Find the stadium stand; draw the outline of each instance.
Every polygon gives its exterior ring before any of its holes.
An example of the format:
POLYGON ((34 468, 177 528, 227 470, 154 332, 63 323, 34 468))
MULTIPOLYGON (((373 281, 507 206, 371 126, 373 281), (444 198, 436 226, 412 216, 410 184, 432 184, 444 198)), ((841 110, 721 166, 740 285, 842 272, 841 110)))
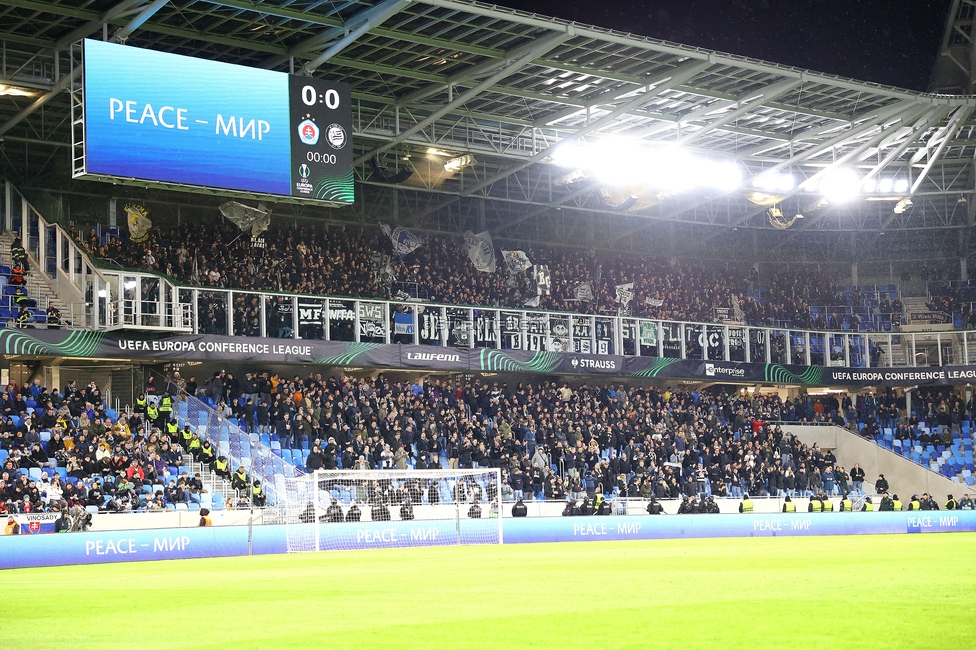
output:
MULTIPOLYGON (((130 413, 107 409, 96 386, 68 386, 63 395, 34 383, 23 387, 9 386, 0 398, 4 418, 2 498, 6 511, 38 511, 80 504, 101 512, 235 507, 247 490, 211 473, 216 466, 196 451, 197 444, 212 447, 214 456, 227 459, 227 475, 242 466, 250 479, 259 478, 272 505, 286 478, 313 469, 447 468, 502 467, 504 476, 503 497, 510 499, 523 495, 544 499, 598 492, 623 496, 669 498, 704 496, 838 494, 853 489, 830 451, 801 444, 774 421, 817 421, 832 415, 810 399, 783 402, 777 397, 603 385, 560 386, 552 382, 526 383, 511 387, 506 383, 434 381, 394 382, 340 376, 285 379, 266 373, 250 373, 240 383, 227 373, 217 373, 207 384, 173 402, 176 428, 155 413, 168 394, 150 395, 130 413)), ((165 385, 179 392, 182 379, 174 375, 165 385)))
MULTIPOLYGON (((161 272, 188 285, 262 291, 286 291, 310 295, 391 298, 400 291, 415 298, 452 304, 521 308, 533 294, 528 274, 509 275, 502 264, 491 274, 477 272, 467 260, 462 238, 437 237, 391 265, 394 278, 382 279, 371 265, 371 256, 390 253, 390 241, 377 231, 373 234, 306 227, 297 230, 273 227, 264 234, 265 249, 254 249, 232 224, 219 222, 212 224, 188 224, 153 234, 146 242, 132 243, 119 228, 92 228, 87 238, 76 232, 71 233, 93 256, 128 267, 161 272)), ((739 320, 753 325, 863 331, 890 330, 897 313, 878 306, 898 299, 897 285, 837 287, 828 276, 815 272, 777 272, 764 287, 751 269, 708 269, 689 262, 673 265, 622 255, 599 260, 582 251, 533 248, 525 252, 532 262, 550 268, 552 293, 540 297, 539 308, 601 314, 617 314, 615 285, 632 281, 638 299, 631 307, 631 315, 700 322, 717 321, 716 309, 727 315, 721 320, 739 320), (592 301, 579 301, 574 291, 582 284, 591 286, 592 301)), ((257 330, 258 310, 251 297, 238 296, 235 307, 235 331, 257 330)), ((216 328, 223 322, 223 313, 212 314, 216 328)), ((200 329, 206 329, 212 317, 206 317, 200 329)))
MULTIPOLYGON (((899 406, 904 410, 904 399, 898 400, 890 390, 876 397, 869 395, 859 399, 856 408, 856 420, 858 429, 863 436, 917 464, 930 469, 956 482, 972 487, 976 481, 973 476, 974 468, 972 428, 973 399, 967 403, 948 389, 922 389, 917 392, 910 417, 900 417, 899 406)), ((844 410, 850 414, 844 419, 849 423, 855 420, 855 412, 849 398, 845 398, 844 410)))
POLYGON ((542 498, 560 498, 582 486, 625 496, 671 498, 704 494, 721 496, 799 494, 826 490, 841 493, 847 479, 825 482, 823 473, 843 475, 831 453, 805 447, 772 422, 822 421, 837 414, 824 411, 820 400, 781 401, 778 396, 760 396, 639 387, 529 383, 436 380, 393 383, 381 376, 374 380, 349 377, 282 378, 272 373, 247 373, 242 381, 222 371, 196 390, 206 399, 284 458, 306 469, 374 469, 502 467, 509 488, 542 498))

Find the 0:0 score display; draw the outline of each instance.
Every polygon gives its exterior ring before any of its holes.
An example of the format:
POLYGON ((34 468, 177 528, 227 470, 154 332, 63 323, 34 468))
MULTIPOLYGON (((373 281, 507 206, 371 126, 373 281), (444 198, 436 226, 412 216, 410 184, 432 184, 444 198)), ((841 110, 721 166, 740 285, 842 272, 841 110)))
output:
POLYGON ((313 86, 307 85, 302 88, 301 95, 303 103, 309 106, 313 106, 317 103, 323 104, 329 109, 334 110, 338 108, 340 104, 339 93, 334 89, 328 89, 323 95, 317 94, 316 90, 313 86))

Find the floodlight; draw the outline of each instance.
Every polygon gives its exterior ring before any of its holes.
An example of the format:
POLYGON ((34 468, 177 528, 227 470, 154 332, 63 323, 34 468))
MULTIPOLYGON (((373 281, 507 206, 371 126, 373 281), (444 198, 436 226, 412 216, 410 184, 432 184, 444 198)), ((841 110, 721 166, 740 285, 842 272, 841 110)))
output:
POLYGON ((899 179, 894 182, 893 188, 896 193, 903 193, 909 190, 909 182, 905 179, 899 179))
POLYGON ((450 159, 444 166, 444 170, 447 172, 455 173, 466 167, 473 165, 477 162, 472 154, 466 154, 450 159))
POLYGON ((554 180, 553 184, 557 186, 563 186, 572 184, 584 179, 587 177, 586 173, 580 169, 576 169, 554 180))
POLYGON ((879 181, 878 186, 878 190, 882 193, 888 193, 892 191, 893 181, 891 178, 884 178, 879 181))
POLYGON ((819 191, 830 203, 842 203, 853 199, 858 193, 861 183, 861 179, 857 172, 849 168, 842 167, 831 171, 824 175, 819 184, 819 191))
POLYGON ((0 84, 0 96, 5 96, 28 97, 34 95, 32 91, 25 89, 8 85, 0 84))

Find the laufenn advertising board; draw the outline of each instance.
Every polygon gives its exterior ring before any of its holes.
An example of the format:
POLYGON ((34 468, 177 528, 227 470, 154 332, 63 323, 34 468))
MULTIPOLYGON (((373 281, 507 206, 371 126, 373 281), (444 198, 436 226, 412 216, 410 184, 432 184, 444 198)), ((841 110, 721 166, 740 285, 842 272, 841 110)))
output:
POLYGON ((85 168, 78 176, 104 180, 121 179, 267 195, 277 195, 340 204, 351 203, 354 199, 352 160, 350 87, 345 84, 91 40, 84 40, 85 168))

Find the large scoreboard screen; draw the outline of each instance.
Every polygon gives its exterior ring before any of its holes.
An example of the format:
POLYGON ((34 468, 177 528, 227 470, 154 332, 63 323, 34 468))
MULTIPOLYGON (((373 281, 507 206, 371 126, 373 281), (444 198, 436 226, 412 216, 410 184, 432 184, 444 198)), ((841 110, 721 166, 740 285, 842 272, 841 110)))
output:
POLYGON ((135 181, 266 195, 276 195, 341 204, 351 203, 354 199, 350 90, 347 84, 136 48, 88 39, 84 43, 84 166, 76 176, 108 180, 135 181))

